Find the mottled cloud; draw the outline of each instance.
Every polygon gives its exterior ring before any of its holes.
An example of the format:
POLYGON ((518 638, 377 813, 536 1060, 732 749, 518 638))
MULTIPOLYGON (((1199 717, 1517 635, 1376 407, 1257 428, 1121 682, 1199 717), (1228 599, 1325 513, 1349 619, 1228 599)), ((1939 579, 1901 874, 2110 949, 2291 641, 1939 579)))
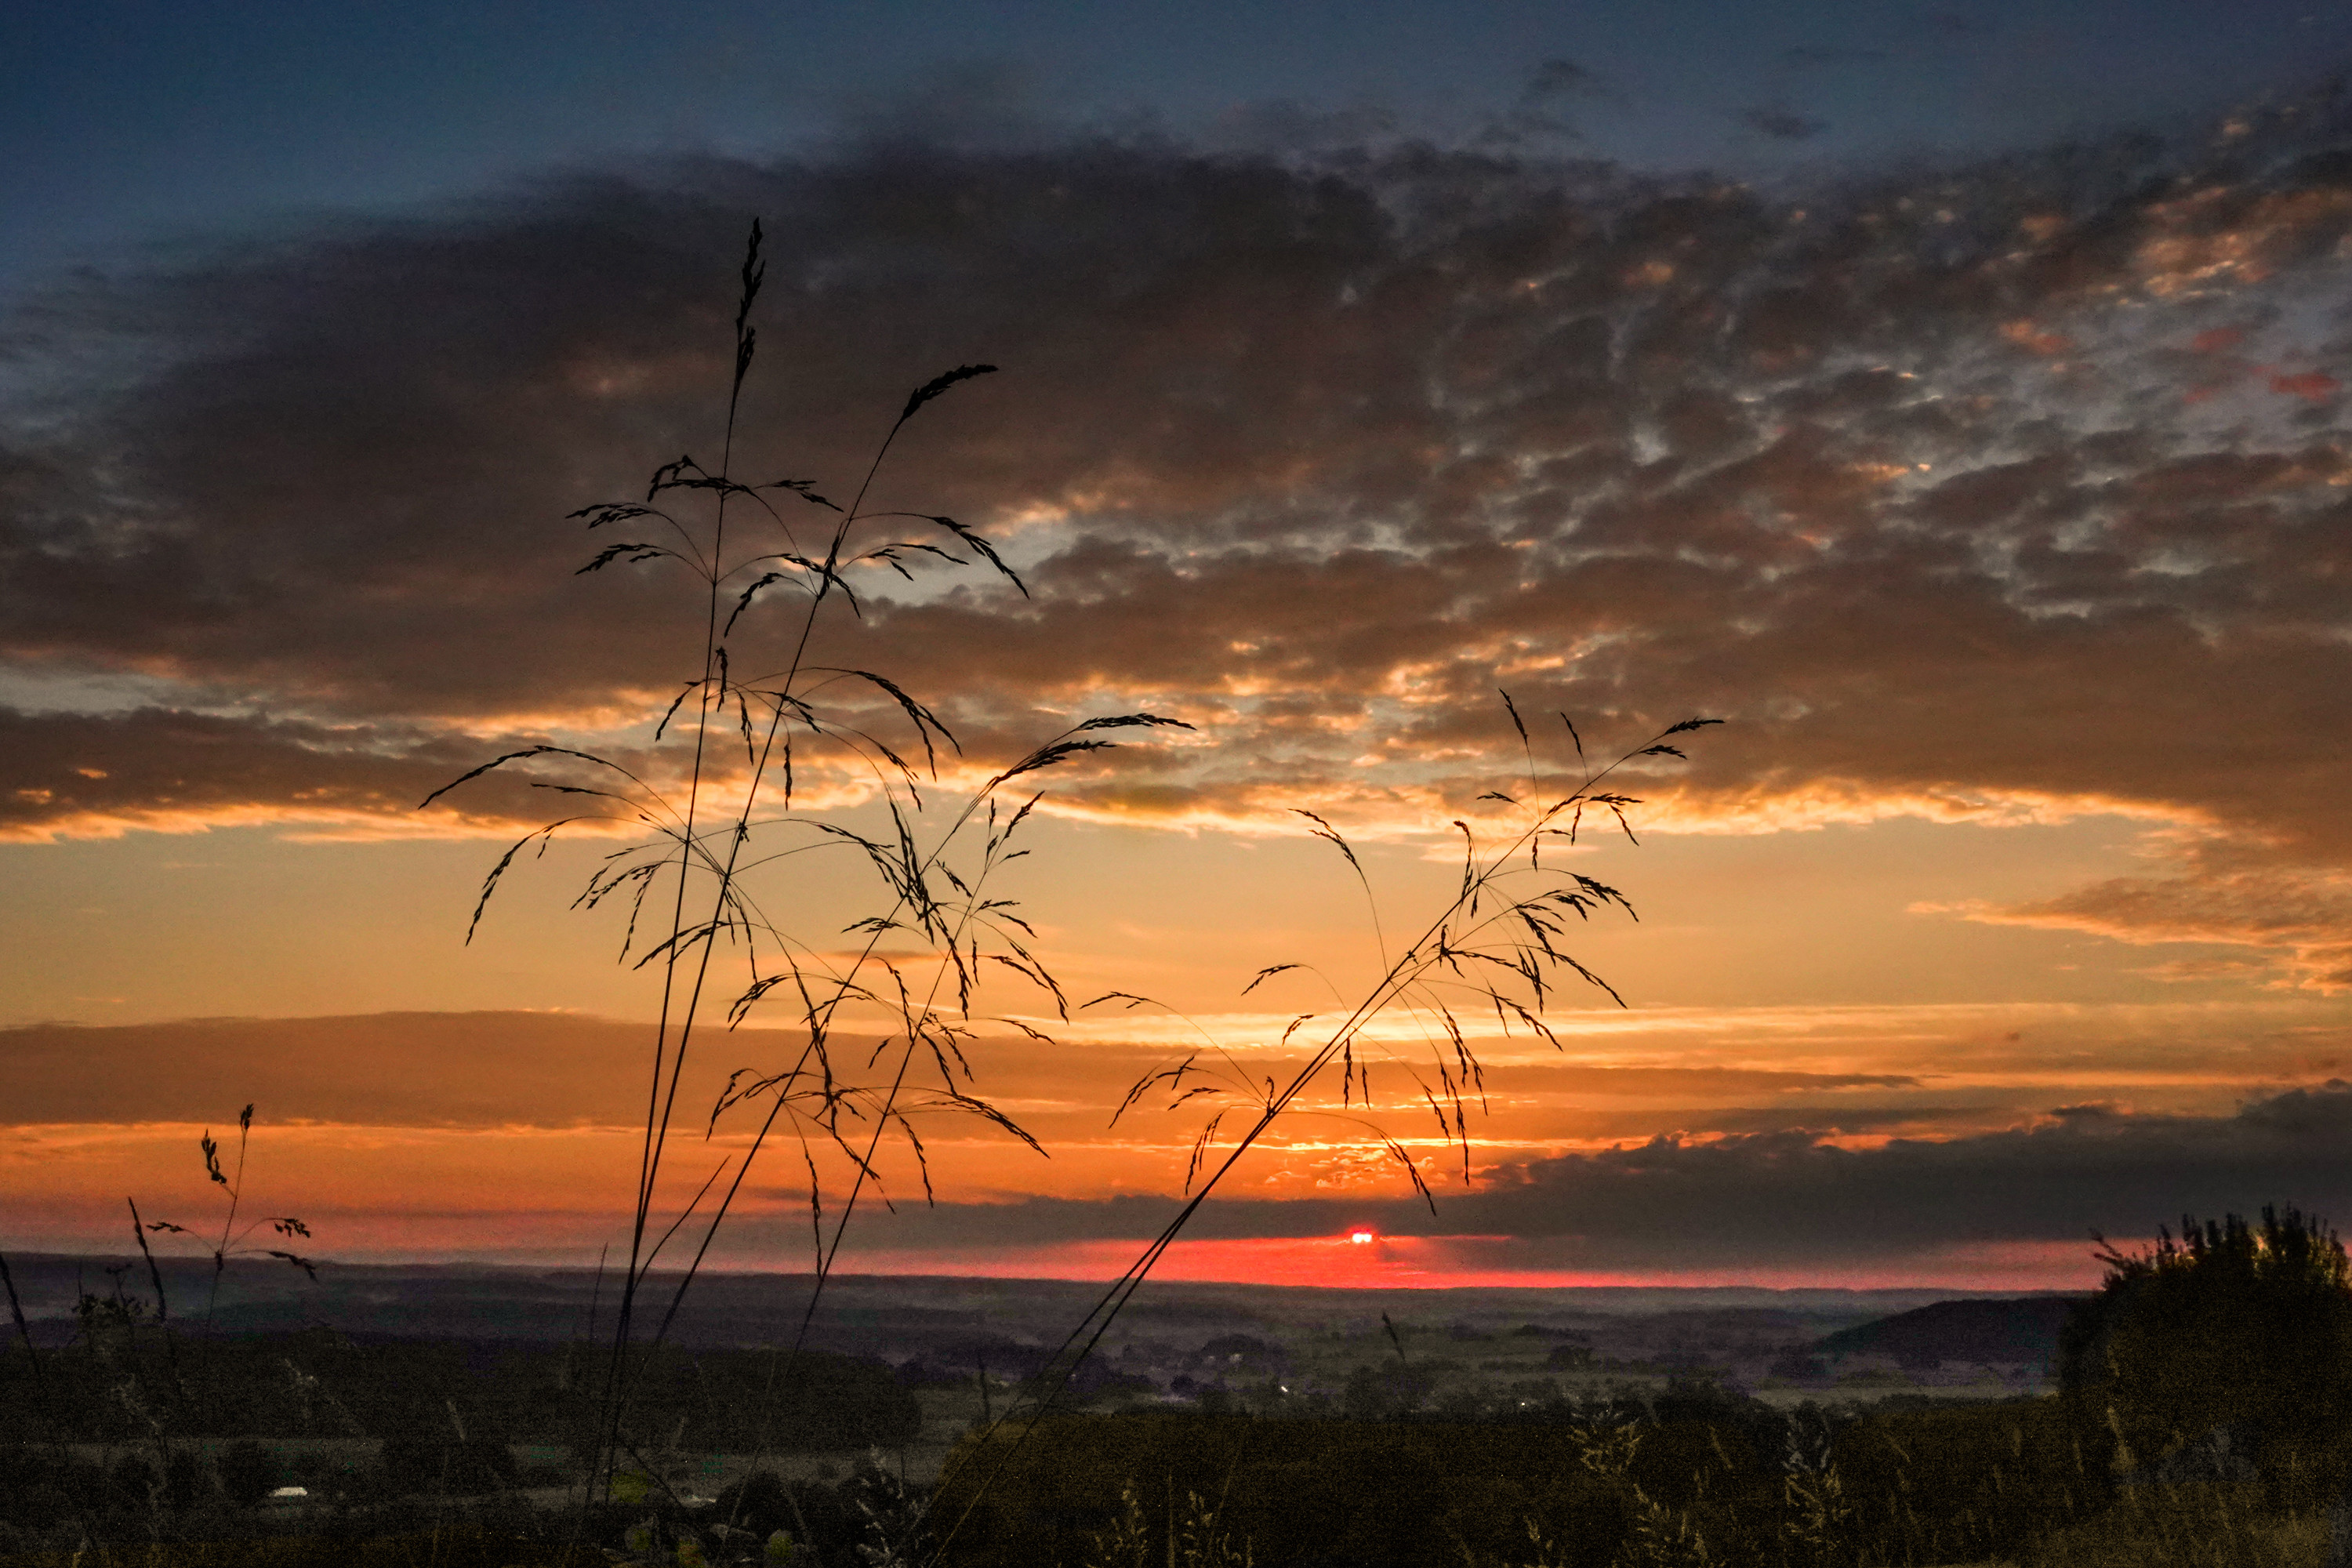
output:
MULTIPOLYGON (((1086 712, 1148 706, 1198 726, 1190 742, 1126 749, 1069 770, 1058 806, 1134 821, 1264 827, 1302 800, 1363 831, 1405 833, 1462 813, 1516 768, 1494 688, 1618 744, 1697 711, 1728 717, 1691 765, 1630 775, 1663 826, 1748 831, 1899 815, 2006 822, 2114 812, 2172 832, 2170 869, 1994 915, 2152 942, 2251 946, 2298 984, 2334 988, 2347 973, 2343 604, 2352 579, 2352 457, 2343 383, 2352 172, 2338 110, 2314 100, 2171 150, 2145 138, 1773 195, 1702 180, 1660 183, 1515 153, 1316 139, 1281 153, 1212 153, 1160 141, 942 145, 905 131, 821 158, 571 176, 390 221, 347 223, 165 268, 65 283, 10 327, 16 392, 0 461, 1 832, 22 838, 260 821, 402 833, 446 768, 537 740, 635 748, 694 664, 701 610, 687 583, 652 568, 572 574, 595 543, 565 512, 641 491, 654 463, 719 451, 734 267, 750 215, 768 223, 771 271, 736 469, 849 492, 908 388, 961 362, 1006 367, 924 410, 880 479, 882 505, 952 515, 997 539, 1033 595, 978 573, 875 574, 862 616, 820 628, 818 662, 887 671, 957 726, 974 778, 1086 712), (111 682, 139 696, 111 708, 75 696, 111 682)), ((738 671, 780 663, 796 634, 786 595, 747 612, 730 644, 738 671)), ((468 789, 440 829, 508 831, 538 819, 518 785, 468 789)), ((1530 85, 1528 111, 1548 113, 1593 85, 1571 66, 1530 85)))
MULTIPOLYGON (((343 724, 164 708, 136 708, 111 713, 0 711, 0 743, 18 778, 43 782, 16 784, 6 808, 17 837, 113 836, 132 830, 184 831, 242 822, 280 824, 299 828, 381 830, 476 762, 477 744, 412 724, 343 724)), ((517 781, 499 780, 501 821, 537 806, 517 781)))
POLYGON ((2252 978, 2275 985, 2304 987, 2332 994, 2352 991, 2352 877, 2261 865, 2210 866, 2207 857, 2191 856, 2190 869, 2175 875, 2113 879, 2077 888, 2054 898, 2009 906, 1972 905, 1957 911, 1981 921, 2084 931, 2134 944, 2190 944, 2253 950, 2255 956, 2210 955, 2170 961, 2152 973, 2160 979, 2252 978))

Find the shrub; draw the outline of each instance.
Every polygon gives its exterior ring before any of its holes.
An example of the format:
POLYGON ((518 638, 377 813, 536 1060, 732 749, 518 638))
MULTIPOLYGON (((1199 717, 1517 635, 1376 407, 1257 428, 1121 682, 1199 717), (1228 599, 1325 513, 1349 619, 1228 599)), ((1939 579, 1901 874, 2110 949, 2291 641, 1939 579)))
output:
POLYGON ((244 1508, 259 1504, 279 1484, 280 1468, 275 1454, 257 1442, 243 1441, 226 1445, 215 1457, 215 1468, 223 1489, 231 1501, 244 1508))
POLYGON ((863 1561, 856 1548, 866 1539, 866 1520, 844 1488, 806 1480, 786 1482, 772 1470, 761 1470, 720 1491, 709 1517, 747 1536, 766 1542, 781 1532, 797 1544, 804 1560, 831 1568, 861 1568, 863 1561))
POLYGON ((2341 1468, 2341 1414, 2352 1405, 2352 1274, 2343 1245, 2324 1223, 2291 1208, 2264 1208, 2259 1227, 2234 1214, 2204 1225, 2184 1216, 2179 1240, 2161 1230, 2157 1247, 2142 1254, 2102 1253, 2108 1272, 2097 1293, 2075 1310, 2061 1335, 2061 1386, 2087 1417, 2106 1424, 2122 1470, 2153 1465, 2221 1431, 2235 1450, 2275 1465, 2290 1453, 2331 1458, 2330 1469, 2341 1468))
POLYGON ((141 1456, 128 1455, 116 1462, 108 1474, 108 1500, 110 1506, 118 1508, 142 1509, 152 1506, 160 1479, 152 1465, 141 1456))
POLYGON ((164 1505, 177 1512, 192 1508, 204 1499, 209 1490, 201 1458, 193 1448, 176 1447, 169 1454, 165 1467, 161 1494, 164 1505))
POLYGON ((2095 1455, 2083 1452, 2056 1400, 1892 1406, 1884 1402, 1833 1431, 1822 1458, 1836 1470, 1842 1506, 1848 1510, 1847 1545, 1858 1547, 1864 1562, 1952 1563, 2018 1558, 2035 1538, 2098 1514, 2113 1501, 2111 1479, 2095 1455))
POLYGON ((510 1447, 505 1442, 481 1436, 427 1436, 388 1437, 381 1446, 380 1465, 391 1488, 399 1493, 436 1492, 457 1495, 475 1495, 512 1489, 519 1470, 510 1447))
POLYGON ((100 1466, 55 1448, 26 1445, 0 1447, 0 1521, 34 1530, 47 1529, 75 1515, 77 1500, 91 1499, 105 1484, 105 1474, 100 1466))
POLYGON ((576 1479, 572 1468, 556 1463, 541 1461, 518 1468, 515 1479, 516 1484, 524 1489, 547 1489, 569 1486, 576 1479))

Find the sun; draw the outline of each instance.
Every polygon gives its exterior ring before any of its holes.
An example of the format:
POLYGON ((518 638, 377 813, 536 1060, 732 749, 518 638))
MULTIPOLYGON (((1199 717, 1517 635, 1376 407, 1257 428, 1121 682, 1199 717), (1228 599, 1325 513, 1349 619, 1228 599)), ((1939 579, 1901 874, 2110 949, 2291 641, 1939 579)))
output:
POLYGON ((1350 1233, 1349 1241, 1356 1245, 1369 1245, 1376 1239, 1375 1233, 1370 1230, 1357 1230, 1350 1233))

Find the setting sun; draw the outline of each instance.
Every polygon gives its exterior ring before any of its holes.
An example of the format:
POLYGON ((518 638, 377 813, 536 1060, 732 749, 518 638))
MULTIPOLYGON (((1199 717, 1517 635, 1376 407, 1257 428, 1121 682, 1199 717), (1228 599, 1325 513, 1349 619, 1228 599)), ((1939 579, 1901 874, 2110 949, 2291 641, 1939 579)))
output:
POLYGON ((1372 1231, 1360 1229, 1351 1232, 1349 1238, 1352 1243, 1359 1245, 1367 1245, 1375 1240, 1375 1235, 1372 1231))

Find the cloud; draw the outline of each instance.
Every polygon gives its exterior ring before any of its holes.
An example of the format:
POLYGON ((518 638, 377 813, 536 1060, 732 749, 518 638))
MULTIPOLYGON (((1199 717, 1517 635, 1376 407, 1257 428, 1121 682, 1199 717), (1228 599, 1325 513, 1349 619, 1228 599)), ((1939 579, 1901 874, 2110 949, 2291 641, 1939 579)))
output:
POLYGON ((1828 122, 1801 114, 1785 105, 1775 104, 1751 107, 1742 110, 1738 117, 1742 124, 1759 134, 1777 141, 1795 142, 1811 139, 1828 129, 1828 122))
MULTIPOLYGON (((1486 1111, 1473 1110, 1475 1180, 1461 1183, 1457 1155, 1422 1141, 1437 1212, 1421 1206, 1359 1123, 1296 1116, 1200 1215, 1190 1235, 1204 1243, 1328 1237, 1361 1225, 1440 1247, 1463 1269, 1586 1271, 1838 1268, 2084 1242, 2089 1230, 2135 1237, 2175 1217, 2289 1200, 2336 1219, 2351 1213, 2352 1091, 2339 1079, 2294 1089, 2242 1085, 2332 1070, 2341 1030, 2299 1033, 2273 1001, 2245 1014, 2175 1006, 2106 1026, 2134 1038, 2181 1037, 2121 1058, 2065 1027, 2071 1009, 2017 1010, 1905 1008, 1813 1019, 1762 1013, 1622 1021, 1633 1033, 1605 1054, 1522 1057, 1487 1042, 1486 1111), (1811 1065, 1869 1042, 1915 1056, 1929 1041, 1942 1059, 1935 1076, 1811 1065), (2200 1108, 2233 1086, 2247 1098, 2225 1114, 2200 1108)), ((0 1136, 0 1205, 33 1234, 111 1224, 123 1191, 200 1200, 195 1137, 254 1100, 270 1180, 353 1237, 427 1250, 455 1246, 437 1215, 415 1212, 415 1192, 431 1189, 493 1232, 530 1233, 535 1210, 562 1211, 565 1246, 619 1220, 637 1151, 650 1026, 562 1014, 489 1012, 190 1021, 114 1026, 42 1025, 0 1030, 13 1094, 0 1136)), ((895 1139, 878 1162, 898 1209, 860 1215, 856 1246, 909 1258, 999 1247, 1122 1242, 1154 1233, 1173 1209, 1202 1108, 1143 1104, 1112 1128, 1107 1117, 1131 1083, 1171 1060, 1165 1043, 1117 1037, 1108 1024, 1051 1047, 1009 1033, 967 1043, 977 1090, 1046 1142, 1050 1161, 970 1118, 917 1112, 941 1204, 923 1206, 920 1180, 895 1139)), ((806 1236, 798 1152, 774 1149, 756 1171, 730 1257, 761 1258, 806 1236)), ((680 1116, 698 1123, 735 1068, 776 1068, 799 1047, 791 1029, 705 1032, 679 1095, 680 1116)), ((740 1156, 750 1124, 740 1112, 674 1152, 679 1203, 719 1158, 740 1156)), ((1376 1117, 1406 1140, 1429 1130, 1397 1068, 1381 1062, 1376 1117)), ((865 1072, 870 1040, 839 1037, 834 1054, 845 1076, 865 1072)), ((1235 1043, 1237 1072, 1278 1071, 1280 1053, 1235 1043)), ((1218 1026, 1237 1043, 1279 1032, 1268 1030, 1218 1026)))
POLYGON ((1843 1150, 1794 1130, 1690 1143, 1670 1137, 1591 1157, 1527 1166, 1518 1184, 1490 1188, 1472 1212, 1476 1223, 1523 1234, 1656 1236, 1703 1247, 1746 1246, 1766 1257, 1780 1247, 1825 1247, 1843 1241, 1855 1252, 1897 1251, 1971 1239, 2074 1239, 2095 1230, 2137 1235, 2182 1210, 2249 1212, 2263 1202, 2291 1199, 2330 1212, 2344 1212, 2352 1180, 2335 1152, 2352 1123, 2352 1089, 2336 1081, 2252 1101, 2230 1117, 2146 1115, 2104 1108, 2063 1108, 2040 1125, 1945 1141, 1894 1140, 1876 1149, 1843 1150))
POLYGON ((1528 98, 1536 99, 1580 95, 1598 91, 1603 79, 1587 67, 1565 58, 1556 58, 1545 60, 1529 78, 1524 93, 1528 98))
POLYGON ((1612 97, 1607 79, 1578 62, 1558 58, 1545 60, 1528 79, 1514 106, 1482 126, 1473 142, 1478 148, 1521 155, 1556 150, 1582 139, 1582 132, 1567 112, 1572 101, 1612 97))
POLYGON ((834 107, 850 140, 870 145, 914 145, 973 150, 1015 148, 1039 144, 1050 136, 1045 81, 1028 66, 1003 60, 933 65, 887 98, 848 92, 835 93, 834 107))
POLYGON ((2192 855, 2183 875, 2110 879, 2046 900, 2001 907, 1972 906, 1966 916, 1980 921, 2084 931, 2134 944, 2199 943, 2257 949, 2271 962, 2216 957, 2176 961, 2160 976, 2167 979, 2242 978, 2250 971, 2280 977, 2280 982, 2330 994, 2352 991, 2352 879, 2266 867, 2213 867, 2192 855))
MULTIPOLYGON (((2333 1219, 2352 1212, 2352 1175, 2341 1155, 2352 1128, 2352 1087, 2336 1081, 2250 1100, 2230 1116, 2157 1115, 2098 1106, 2065 1106, 2025 1127, 1939 1141, 1894 1139, 1876 1148, 1842 1149, 1799 1127, 1695 1141, 1668 1135, 1601 1152, 1542 1160, 1502 1171, 1472 1194, 1441 1195, 1436 1215, 1412 1202, 1345 1198, 1271 1203, 1218 1200, 1202 1210, 1187 1235, 1200 1240, 1325 1236, 1366 1224, 1395 1237, 1487 1237, 1473 1262, 1527 1269, 1676 1269, 1703 1258, 1714 1269, 1842 1267, 2033 1243, 2090 1243, 2090 1233, 2141 1237, 2189 1212, 2206 1218, 2287 1201, 2333 1219)), ((1135 1197, 1095 1202, 1038 1199, 1006 1205, 950 1205, 876 1220, 867 1246, 1016 1244, 1150 1236, 1167 1216, 1169 1200, 1135 1197)))
MULTIPOLYGON (((383 832, 402 821, 423 797, 473 764, 473 747, 412 725, 342 725, 166 709, 136 709, 114 713, 0 712, 0 748, 10 757, 13 788, 0 801, 0 837, 35 840, 116 836, 131 830, 171 831, 249 822, 383 832)), ((501 816, 537 807, 520 783, 500 781, 501 816)))
MULTIPOLYGON (((958 518, 998 542, 1032 596, 983 571, 861 574, 861 610, 816 627, 815 662, 887 673, 955 727, 973 779, 1087 713, 1141 708, 1188 719, 1198 738, 1125 748, 1066 770, 1055 807, 1133 822, 1265 827, 1304 799, 1358 830, 1403 833, 1460 815, 1520 763, 1492 691, 1576 717, 1595 746, 1629 744, 1693 712, 1732 718, 1680 765, 1629 774, 1666 826, 1748 830, 1901 815, 2012 822, 2106 811, 2235 844, 2280 887, 2324 888, 2352 852, 2340 801, 2352 458, 2331 372, 2350 342, 2338 282, 2352 210, 2326 112, 2276 116, 2221 151, 2112 146, 1823 185, 1788 198, 1497 153, 1317 136, 1276 153, 1210 153, 1156 139, 998 142, 908 130, 797 162, 690 162, 633 175, 572 175, 388 221, 346 223, 165 270, 66 284, 13 327, 21 395, 0 447, 0 692, 17 692, 0 753, 0 830, 26 837, 263 821, 400 832, 440 771, 536 742, 634 749, 698 664, 703 600, 672 563, 573 574, 601 542, 564 513, 643 492, 654 464, 719 449, 735 260, 751 212, 772 237, 738 471, 849 496, 908 389, 961 362, 1006 367, 929 405, 894 447, 875 504, 958 518), (135 679, 142 711, 44 706, 38 693, 135 679)), ((738 671, 781 665, 801 629, 789 584, 747 610, 730 641, 738 671)), ((450 826, 520 832, 545 798, 495 779, 459 796, 450 826)), ((2110 889, 2032 917, 2118 935, 2155 895, 2110 889)), ((2322 900, 2286 947, 2324 981, 2343 910, 2322 900)), ((782 551, 829 515, 795 500, 736 534, 782 551)), ((2200 863, 2175 900, 2253 899, 2200 863)), ((1573 66, 1538 79, 1536 107, 1591 85, 1573 66)), ((810 774, 847 800, 864 775, 844 756, 810 774)), ((902 724, 869 690, 847 717, 902 724)))

